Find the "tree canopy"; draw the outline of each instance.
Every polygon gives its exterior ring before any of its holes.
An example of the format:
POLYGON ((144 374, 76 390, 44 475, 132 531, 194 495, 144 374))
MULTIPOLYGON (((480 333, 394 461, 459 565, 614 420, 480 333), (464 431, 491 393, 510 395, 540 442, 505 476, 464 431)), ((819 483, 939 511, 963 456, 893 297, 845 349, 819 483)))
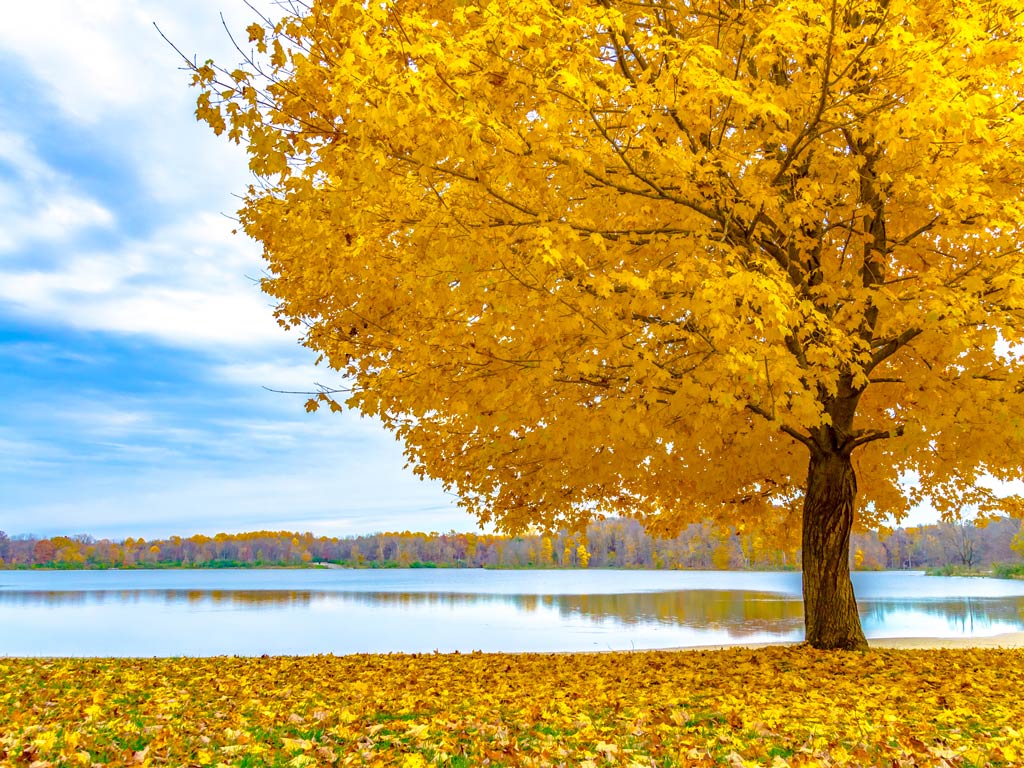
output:
POLYGON ((379 418, 402 439, 414 468, 456 490, 469 511, 503 529, 578 524, 601 513, 633 515, 668 531, 705 516, 752 526, 805 507, 819 488, 824 507, 847 506, 836 547, 853 513, 868 528, 926 502, 951 519, 967 506, 983 514, 1020 508, 984 481, 1018 478, 1024 438, 1020 337, 1024 323, 1024 237, 1024 14, 1017 0, 712 0, 316 1, 281 20, 248 27, 252 53, 238 70, 196 66, 200 118, 247 147, 256 176, 240 214, 245 231, 263 245, 281 323, 304 328, 304 341, 351 386, 344 403, 379 418))

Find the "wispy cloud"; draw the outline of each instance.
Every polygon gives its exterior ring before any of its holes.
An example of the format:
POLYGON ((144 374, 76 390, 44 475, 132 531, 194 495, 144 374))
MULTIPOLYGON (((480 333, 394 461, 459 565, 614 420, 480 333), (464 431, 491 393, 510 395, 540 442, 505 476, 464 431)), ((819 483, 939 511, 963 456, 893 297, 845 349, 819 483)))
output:
POLYGON ((114 223, 114 215, 97 201, 75 191, 73 181, 64 174, 59 173, 40 159, 27 139, 10 131, 0 131, 0 254, 9 253, 40 243, 56 243, 67 242, 84 230, 95 228, 110 228, 114 223))
POLYGON ((48 264, 0 263, 0 299, 15 311, 35 320, 56 323, 79 329, 146 335, 174 345, 240 345, 293 343, 273 319, 271 299, 261 293, 253 275, 259 268, 252 243, 231 233, 216 214, 199 214, 184 226, 166 226, 155 229, 145 241, 110 242, 107 250, 76 251, 73 247, 61 259, 48 264))
POLYGON ((0 25, 0 45, 22 60, 38 80, 46 84, 47 93, 55 105, 73 120, 81 122, 95 122, 111 109, 126 110, 138 107, 141 97, 154 87, 146 76, 153 66, 152 41, 139 41, 137 32, 148 23, 145 3, 128 0, 106 0, 85 4, 71 0, 51 0, 42 7, 25 3, 15 4, 4 9, 5 24, 0 25))
POLYGON ((156 536, 197 532, 239 531, 260 528, 312 530, 316 532, 343 535, 386 530, 475 530, 475 523, 433 484, 422 482, 375 456, 336 464, 333 456, 310 453, 306 466, 295 466, 293 461, 272 470, 265 466, 242 471, 179 474, 154 468, 140 475, 122 476, 113 484, 109 477, 87 478, 61 489, 41 489, 34 499, 24 503, 21 520, 0 519, 0 528, 18 532, 33 532, 45 535, 84 531, 96 534, 156 536))
POLYGON ((312 366, 309 362, 296 362, 294 357, 277 356, 261 360, 237 360, 213 366, 208 373, 217 380, 250 388, 258 387, 287 392, 296 392, 303 393, 317 391, 317 385, 333 386, 337 384, 337 375, 328 368, 312 366))
POLYGON ((27 472, 36 471, 44 467, 48 472, 68 459, 68 454, 64 449, 47 441, 24 435, 18 430, 8 427, 0 427, 0 474, 6 473, 12 476, 22 476, 27 472))

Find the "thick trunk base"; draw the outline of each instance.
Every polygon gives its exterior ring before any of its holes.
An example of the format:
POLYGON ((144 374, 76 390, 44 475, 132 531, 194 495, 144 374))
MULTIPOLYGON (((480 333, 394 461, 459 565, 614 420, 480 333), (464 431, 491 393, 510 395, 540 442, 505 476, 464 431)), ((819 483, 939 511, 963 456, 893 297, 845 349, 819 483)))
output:
POLYGON ((804 502, 802 530, 803 576, 803 591, 805 618, 805 641, 817 649, 867 650, 868 645, 862 629, 849 570, 849 544, 853 521, 856 496, 856 478, 849 455, 832 452, 815 452, 810 459, 807 490, 804 502))

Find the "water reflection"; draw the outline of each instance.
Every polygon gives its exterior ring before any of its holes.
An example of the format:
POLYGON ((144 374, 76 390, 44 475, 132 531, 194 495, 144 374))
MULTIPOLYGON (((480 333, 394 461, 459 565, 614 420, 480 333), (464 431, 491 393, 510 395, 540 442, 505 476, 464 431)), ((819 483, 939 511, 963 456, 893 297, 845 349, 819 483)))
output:
POLYGON ((802 604, 800 600, 771 593, 742 590, 688 590, 675 592, 603 595, 581 595, 556 598, 559 612, 568 614, 575 613, 597 620, 612 619, 627 625, 647 623, 653 621, 668 624, 725 630, 731 635, 739 636, 765 632, 787 632, 802 629, 802 604))
MULTIPOLYGON (((200 571, 0 572, 0 655, 58 656, 241 655, 386 652, 618 650, 777 641, 798 642, 803 636, 799 573, 728 572, 400 570, 373 572, 352 570, 200 571)), ((1024 583, 991 579, 948 579, 892 572, 855 575, 864 629, 869 638, 982 636, 1024 630, 1024 583)))
POLYGON ((870 636, 881 637, 912 636, 971 636, 1024 630, 1024 597, 958 597, 954 598, 933 598, 917 600, 873 600, 861 601, 859 606, 863 623, 870 636), (914 618, 913 622, 908 621, 908 617, 914 618))
MULTIPOLYGON (((585 619, 596 624, 611 623, 628 628, 651 624, 716 630, 738 638, 766 633, 784 635, 802 630, 802 603, 792 596, 749 590, 720 590, 698 589, 618 594, 495 594, 440 592, 194 589, 185 590, 124 589, 116 590, 0 590, 0 607, 84 608, 90 606, 164 606, 171 609, 259 611, 303 610, 315 607, 330 611, 344 611, 347 605, 400 613, 417 610, 453 612, 490 606, 506 607, 519 614, 548 611, 567 619, 585 619)), ((903 634, 927 623, 921 617, 943 620, 949 634, 965 635, 1024 630, 1024 596, 994 598, 863 599, 859 607, 866 629, 875 636, 890 636, 898 628, 903 634)))

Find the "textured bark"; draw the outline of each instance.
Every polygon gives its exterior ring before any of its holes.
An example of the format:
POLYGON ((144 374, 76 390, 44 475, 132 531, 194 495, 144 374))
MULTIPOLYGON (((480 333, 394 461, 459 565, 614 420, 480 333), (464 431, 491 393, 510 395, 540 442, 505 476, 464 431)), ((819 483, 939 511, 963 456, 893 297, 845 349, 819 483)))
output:
POLYGON ((856 497, 856 477, 847 451, 829 451, 813 450, 809 465, 807 491, 804 502, 802 530, 803 584, 806 642, 818 649, 868 649, 861 625, 849 569, 848 554, 856 497))

